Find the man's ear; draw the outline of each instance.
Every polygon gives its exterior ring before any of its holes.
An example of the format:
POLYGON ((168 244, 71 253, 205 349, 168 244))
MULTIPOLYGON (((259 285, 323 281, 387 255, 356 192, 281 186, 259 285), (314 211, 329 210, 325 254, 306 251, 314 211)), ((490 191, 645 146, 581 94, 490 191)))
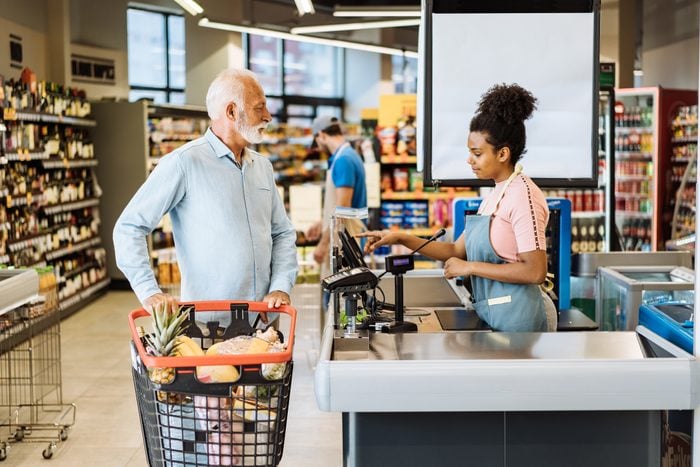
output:
POLYGON ((234 102, 230 102, 226 107, 226 114, 227 118, 229 118, 235 121, 236 119, 237 114, 236 112, 237 108, 235 103, 234 102))

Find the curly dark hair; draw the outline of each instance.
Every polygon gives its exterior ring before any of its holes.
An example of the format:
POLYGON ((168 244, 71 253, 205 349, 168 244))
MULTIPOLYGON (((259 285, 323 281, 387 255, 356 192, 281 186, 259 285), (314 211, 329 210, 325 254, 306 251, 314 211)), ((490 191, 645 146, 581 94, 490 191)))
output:
POLYGON ((511 162, 514 166, 525 152, 526 134, 524 121, 530 117, 536 108, 537 100, 532 93, 517 84, 508 85, 504 83, 492 86, 481 98, 478 105, 477 113, 470 122, 470 132, 481 132, 487 134, 486 141, 498 150, 504 147, 509 147, 511 155, 511 162))

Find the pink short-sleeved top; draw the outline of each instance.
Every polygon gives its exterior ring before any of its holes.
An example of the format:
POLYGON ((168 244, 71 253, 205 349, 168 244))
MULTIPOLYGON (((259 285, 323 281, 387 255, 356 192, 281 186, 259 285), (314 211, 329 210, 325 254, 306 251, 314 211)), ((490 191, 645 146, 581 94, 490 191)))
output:
MULTIPOLYGON (((490 229, 490 239, 495 252, 508 262, 518 262, 518 254, 538 250, 546 250, 545 231, 549 216, 549 212, 546 200, 542 192, 529 177, 519 173, 507 187, 492 221, 490 229)), ((496 184, 495 189, 485 197, 479 210, 480 214, 491 214, 494 210, 500 194, 506 184, 506 180, 496 184)))

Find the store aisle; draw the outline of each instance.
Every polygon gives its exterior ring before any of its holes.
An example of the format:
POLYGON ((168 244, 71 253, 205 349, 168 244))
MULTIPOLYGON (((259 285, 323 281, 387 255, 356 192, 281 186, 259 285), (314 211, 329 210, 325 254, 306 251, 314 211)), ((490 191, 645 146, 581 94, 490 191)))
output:
MULTIPOLYGON (((41 465, 48 467, 143 467, 148 465, 144 454, 130 369, 129 335, 126 315, 139 305, 131 292, 110 292, 63 322, 61 330, 63 385, 64 401, 77 403, 77 419, 67 441, 61 444, 51 460, 43 460, 41 453, 46 444, 14 443, 4 464, 20 467, 33 467, 41 465)), ((316 406, 313 390, 313 366, 316 362, 319 342, 318 313, 304 302, 305 289, 299 288, 294 299, 298 309, 297 342, 294 355, 295 367, 284 456, 280 467, 331 467, 341 465, 341 423, 339 414, 320 412, 316 406)))

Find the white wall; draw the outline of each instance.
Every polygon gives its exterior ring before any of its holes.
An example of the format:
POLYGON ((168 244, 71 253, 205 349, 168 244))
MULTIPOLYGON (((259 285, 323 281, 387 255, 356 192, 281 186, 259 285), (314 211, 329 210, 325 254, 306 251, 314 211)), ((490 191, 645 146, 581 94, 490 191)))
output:
POLYGON ((47 72, 46 31, 38 31, 11 21, 4 18, 0 18, 0 30, 2 34, 0 37, 0 74, 7 78, 19 78, 21 71, 22 70, 10 67, 9 34, 18 36, 22 38, 23 58, 23 66, 28 67, 34 71, 38 79, 45 79, 47 72))
POLYGON ((124 50, 117 50, 93 47, 77 44, 71 44, 71 53, 88 57, 98 57, 113 60, 115 65, 115 84, 99 84, 76 81, 71 80, 68 85, 84 89, 90 99, 115 98, 128 99, 129 91, 127 69, 127 52, 124 50))
POLYGON ((699 64, 698 59, 699 41, 696 37, 686 40, 643 52, 642 59, 644 74, 642 78, 643 86, 654 86, 659 85, 667 88, 678 89, 698 89, 698 74, 699 64))
POLYGON ((186 23, 186 103, 204 106, 207 89, 214 77, 223 69, 233 67, 240 68, 244 67, 244 58, 242 46, 242 35, 238 33, 230 33, 223 31, 204 28, 197 25, 195 19, 187 18, 186 23))

